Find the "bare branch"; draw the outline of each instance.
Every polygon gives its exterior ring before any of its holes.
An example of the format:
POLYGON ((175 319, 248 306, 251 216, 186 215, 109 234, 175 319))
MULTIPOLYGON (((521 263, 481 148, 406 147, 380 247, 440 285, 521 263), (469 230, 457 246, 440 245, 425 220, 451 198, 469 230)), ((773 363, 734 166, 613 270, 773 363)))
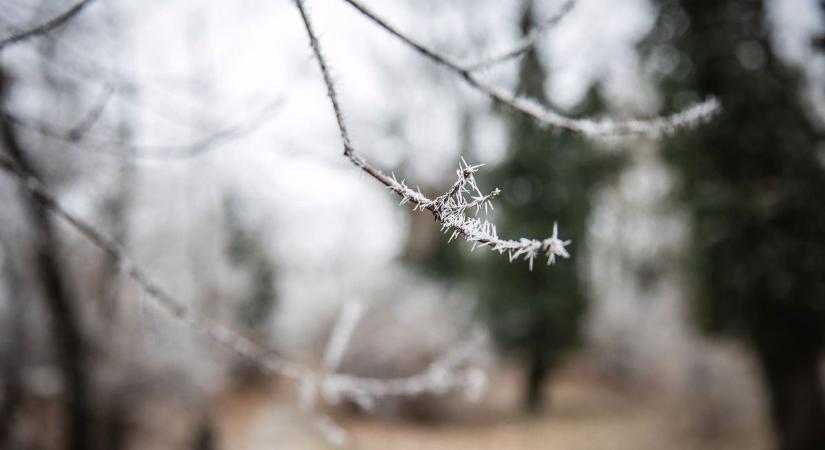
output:
POLYGON ((322 75, 335 114, 344 148, 344 154, 351 162, 401 197, 401 204, 412 203, 414 209, 428 210, 441 225, 443 231, 452 233, 451 239, 460 235, 476 246, 486 246, 500 253, 508 253, 511 261, 520 256, 529 261, 531 270, 535 258, 542 253, 548 258, 548 264, 552 264, 558 256, 566 258, 570 256, 564 247, 570 242, 559 240, 556 226, 551 237, 541 240, 522 238, 518 240, 503 240, 498 237, 495 226, 489 222, 475 217, 467 217, 465 211, 471 207, 487 206, 498 193, 498 189, 486 196, 481 193, 476 184, 473 175, 480 166, 472 166, 463 161, 458 171, 458 180, 446 194, 434 199, 429 199, 419 191, 410 189, 403 180, 399 181, 395 176, 388 176, 372 166, 356 152, 352 146, 335 87, 329 72, 329 67, 324 57, 302 0, 294 0, 302 18, 309 41, 322 75), (473 192, 478 195, 468 200, 464 195, 473 192))
POLYGON ((74 141, 80 140, 94 125, 102 116, 105 109, 114 94, 114 88, 108 83, 103 85, 103 88, 97 103, 90 108, 86 115, 79 120, 66 134, 68 139, 74 141))
POLYGON ((321 390, 328 403, 335 404, 344 398, 354 401, 367 410, 372 409, 379 397, 409 397, 429 393, 445 393, 458 389, 464 389, 469 398, 476 399, 484 387, 487 378, 481 369, 465 366, 468 359, 486 343, 488 335, 479 328, 472 330, 469 338, 459 345, 454 347, 433 362, 423 371, 411 376, 391 379, 371 379, 342 374, 332 374, 322 379, 321 390))
POLYGON ((67 130, 60 129, 45 122, 27 118, 22 119, 6 111, 0 110, 0 120, 9 122, 21 128, 48 138, 73 144, 83 138, 86 144, 97 144, 97 148, 85 146, 83 150, 140 160, 179 160, 199 157, 221 147, 234 140, 253 132, 277 115, 284 103, 283 97, 279 97, 266 105, 249 120, 220 128, 190 142, 177 145, 142 145, 126 140, 95 136, 88 133, 88 127, 93 119, 103 111, 104 101, 95 106, 80 123, 67 130), (122 150, 111 150, 112 146, 122 150))
POLYGON ((637 119, 622 121, 610 119, 597 120, 591 119, 574 119, 548 109, 532 99, 516 95, 501 88, 488 84, 475 75, 471 69, 460 64, 443 55, 404 33, 369 9, 358 0, 342 0, 355 8, 364 16, 426 57, 460 76, 471 86, 498 102, 535 120, 542 127, 556 127, 591 136, 643 135, 654 136, 673 132, 680 129, 698 124, 710 119, 720 110, 720 104, 714 97, 669 116, 655 118, 647 120, 637 119))
MULTIPOLYGON (((69 212, 48 191, 38 179, 4 155, 0 155, 0 168, 17 178, 23 187, 49 211, 62 219, 115 261, 124 272, 133 279, 146 294, 171 315, 246 359, 266 373, 286 377, 299 385, 301 407, 309 414, 313 422, 331 442, 340 445, 346 441, 346 433, 329 418, 316 410, 317 391, 323 392, 323 398, 330 404, 351 396, 364 404, 374 404, 379 398, 420 395, 426 393, 444 393, 451 390, 463 388, 470 398, 477 396, 484 387, 485 376, 481 369, 460 367, 484 341, 484 334, 479 330, 475 330, 469 341, 445 353, 424 371, 413 376, 390 379, 380 379, 330 373, 323 368, 319 371, 296 363, 274 353, 237 332, 194 311, 166 291, 114 241, 107 237, 92 225, 69 212)), ((338 331, 341 336, 350 335, 356 324, 351 316, 349 330, 338 331)))
POLYGON ((364 310, 363 304, 356 301, 352 301, 344 304, 340 312, 327 345, 322 362, 323 369, 329 372, 333 372, 337 370, 348 346, 352 335, 357 325, 363 314, 364 310))
POLYGON ((147 272, 128 255, 118 243, 108 238, 87 222, 75 216, 62 207, 37 178, 23 169, 5 156, 0 156, 0 167, 19 178, 24 187, 33 195, 50 211, 64 220, 118 263, 122 271, 135 280, 142 289, 162 307, 178 319, 201 331, 208 336, 259 366, 267 372, 284 376, 288 378, 297 379, 305 375, 306 369, 290 361, 279 357, 258 344, 220 324, 214 322, 210 319, 197 313, 165 291, 147 272))
POLYGON ((554 27, 572 10, 575 5, 575 0, 567 0, 554 15, 544 21, 537 27, 533 29, 522 39, 508 50, 496 55, 488 57, 472 63, 466 63, 462 66, 468 71, 476 71, 496 65, 521 56, 536 45, 541 37, 548 31, 554 27))
POLYGON ((15 44, 34 37, 46 34, 68 22, 95 0, 83 0, 63 12, 43 23, 32 28, 20 31, 0 41, 0 52, 8 45, 15 44))

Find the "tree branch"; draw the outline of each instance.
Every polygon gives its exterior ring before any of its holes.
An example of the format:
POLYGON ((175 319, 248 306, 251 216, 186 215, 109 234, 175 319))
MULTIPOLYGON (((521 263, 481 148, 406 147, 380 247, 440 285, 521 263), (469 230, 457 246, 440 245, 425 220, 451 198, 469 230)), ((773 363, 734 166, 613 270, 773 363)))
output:
POLYGON ((89 133, 89 119, 99 115, 102 103, 94 106, 81 123, 67 130, 61 129, 43 121, 28 118, 21 118, 0 109, 0 120, 12 123, 13 125, 48 138, 76 145, 81 140, 101 146, 83 150, 138 160, 182 160, 200 157, 236 139, 256 131, 279 113, 284 103, 284 97, 278 97, 258 111, 255 116, 224 127, 219 128, 191 141, 177 145, 143 145, 127 140, 110 138, 89 133), (111 147, 121 148, 125 150, 112 150, 111 147))
POLYGON ((653 136, 675 132, 680 129, 697 125, 713 117, 720 109, 720 104, 716 98, 709 98, 682 111, 666 116, 654 118, 648 120, 636 119, 621 121, 610 119, 576 119, 568 117, 547 108, 531 98, 519 96, 506 90, 486 83, 473 73, 474 68, 462 65, 443 55, 404 33, 369 9, 358 0, 343 0, 380 27, 414 49, 427 58, 457 74, 471 86, 496 101, 515 111, 531 118, 539 125, 545 127, 555 127, 590 136, 646 135, 653 136))
POLYGON ((525 36, 508 50, 493 56, 487 57, 472 63, 465 63, 463 66, 465 70, 472 72, 487 68, 521 56, 537 44, 542 35, 557 25, 572 10, 575 5, 575 0, 567 0, 554 15, 544 21, 537 27, 533 29, 525 36))
POLYGON ((413 209, 428 210, 441 225, 443 231, 452 233, 451 239, 460 235, 476 246, 486 246, 500 253, 508 253, 511 261, 520 256, 529 261, 531 270, 535 258, 542 253, 548 258, 548 264, 554 263, 557 256, 565 258, 570 256, 565 248, 570 242, 559 240, 556 226, 551 237, 541 240, 522 238, 518 240, 503 240, 498 237, 495 226, 486 220, 466 216, 465 211, 471 207, 487 206, 498 193, 497 189, 486 196, 481 193, 477 186, 473 175, 480 166, 472 166, 463 161, 457 172, 458 180, 447 193, 435 199, 429 199, 418 190, 413 190, 394 176, 388 176, 372 166, 356 152, 351 143, 334 83, 331 77, 328 64, 325 59, 302 0, 294 0, 303 21, 309 42, 319 66, 336 119, 344 149, 344 154, 352 163, 402 197, 401 204, 410 203, 414 205, 413 209), (467 198, 464 194, 471 194, 471 199, 467 198))
MULTIPOLYGON (((66 448, 70 450, 90 450, 94 443, 91 438, 91 418, 89 374, 87 370, 88 354, 76 301, 70 289, 69 284, 60 268, 60 247, 56 231, 48 213, 49 209, 48 201, 34 191, 25 189, 22 196, 24 208, 34 230, 32 246, 35 266, 41 289, 40 295, 51 318, 53 328, 51 332, 54 348, 63 379, 65 392, 66 448)), ((2 156, 4 162, 8 162, 28 174, 31 180, 39 180, 36 170, 28 155, 21 147, 10 123, 3 121, 0 125, 0 142, 9 156, 2 156)), ((4 101, 8 92, 8 82, 2 68, 0 68, 0 104, 4 101)))
POLYGON ((68 22, 95 0, 83 0, 63 12, 43 23, 32 28, 20 31, 0 41, 0 52, 7 46, 15 44, 31 38, 46 34, 68 22))
POLYGON ((80 233, 117 262, 121 270, 137 282, 140 287, 164 309, 178 319, 192 326, 242 356, 250 360, 267 372, 295 379, 302 377, 307 370, 294 363, 274 355, 268 350, 235 332, 193 311, 182 302, 175 298, 156 283, 146 271, 124 252, 120 244, 106 237, 93 226, 65 210, 45 188, 39 180, 6 156, 0 156, 0 167, 20 179, 24 187, 50 211, 64 220, 80 233))

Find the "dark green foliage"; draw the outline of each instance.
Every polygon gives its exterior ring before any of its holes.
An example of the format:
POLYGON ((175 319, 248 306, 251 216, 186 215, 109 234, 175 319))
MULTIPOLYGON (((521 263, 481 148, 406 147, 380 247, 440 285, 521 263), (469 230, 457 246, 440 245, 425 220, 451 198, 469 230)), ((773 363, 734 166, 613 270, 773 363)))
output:
POLYGON ((670 99, 680 98, 679 93, 690 92, 719 95, 724 112, 710 124, 668 140, 665 154, 682 179, 680 196, 690 210, 694 223, 692 250, 697 277, 696 316, 706 330, 742 337, 753 345, 764 372, 783 449, 825 448, 825 417, 816 369, 825 341, 825 177, 819 133, 812 127, 801 101, 799 76, 777 59, 769 41, 762 2, 750 1, 689 1, 663 4, 659 23, 665 26, 681 17, 689 19, 691 27, 674 41, 688 70, 678 70, 662 84, 670 99))
MULTIPOLYGON (((501 187, 502 195, 494 201, 495 209, 494 219, 500 236, 508 238, 528 237, 541 239, 552 235, 554 221, 558 222, 560 238, 573 241, 569 248, 573 258, 560 261, 548 268, 543 259, 537 259, 531 272, 526 261, 519 260, 509 263, 507 257, 487 254, 468 256, 466 245, 440 246, 430 265, 439 274, 460 274, 476 289, 481 300, 481 311, 501 348, 528 363, 525 398, 526 408, 536 410, 542 402, 541 386, 567 352, 577 344, 587 303, 587 294, 577 260, 584 253, 587 221, 591 208, 591 198, 599 183, 619 167, 621 160, 578 135, 539 128, 529 119, 502 109, 509 125, 509 141, 506 159, 496 166, 483 168, 477 177, 483 190, 501 187)), ((519 88, 521 94, 545 101, 544 86, 547 75, 534 49, 522 57, 519 88)), ((592 90, 577 110, 583 115, 593 115, 602 110, 596 90, 592 90)), ((521 25, 525 34, 532 26, 532 9, 528 0, 521 25)), ((471 152, 468 161, 473 161, 471 152)))
POLYGON ((268 255, 261 246, 261 237, 259 233, 250 230, 240 222, 237 201, 230 197, 224 201, 224 210, 228 235, 227 255, 230 262, 236 267, 246 272, 249 276, 248 289, 242 295, 242 301, 238 313, 240 322, 250 328, 260 327, 271 314, 276 303, 275 278, 275 269, 268 255))
MULTIPOLYGON (((501 236, 525 236, 541 238, 551 234, 554 221, 559 223, 561 238, 573 240, 568 248, 573 256, 570 260, 561 260, 551 267, 546 267, 540 259, 531 272, 524 261, 508 262, 507 258, 488 257, 478 260, 477 279, 484 313, 496 337, 503 347, 525 357, 530 365, 527 386, 526 401, 529 408, 534 409, 540 404, 540 385, 569 349, 577 344, 583 316, 586 311, 587 295, 578 259, 585 251, 586 228, 595 189, 619 164, 618 158, 607 154, 579 136, 540 129, 527 118, 510 116, 510 139, 507 160, 485 174, 484 182, 503 188, 503 194, 496 204, 496 221, 501 236)), ((522 65, 522 92, 535 98, 543 98, 544 72, 535 53, 530 51, 522 65)), ((580 109, 586 114, 595 113, 600 107, 597 95, 593 90, 580 109)))

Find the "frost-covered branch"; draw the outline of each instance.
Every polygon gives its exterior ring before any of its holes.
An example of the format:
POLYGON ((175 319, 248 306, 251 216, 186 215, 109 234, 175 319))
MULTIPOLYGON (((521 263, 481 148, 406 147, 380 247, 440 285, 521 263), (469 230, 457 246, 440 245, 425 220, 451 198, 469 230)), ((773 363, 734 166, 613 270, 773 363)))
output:
POLYGON ((10 36, 0 40, 0 52, 7 46, 41 35, 45 34, 57 28, 66 23, 76 16, 85 8, 95 0, 83 0, 78 3, 43 23, 34 27, 16 32, 10 36))
POLYGON ((379 399, 389 397, 412 397, 424 394, 444 394, 461 389, 470 400, 477 400, 485 388, 487 379, 484 371, 477 367, 468 367, 467 362, 487 342, 487 334, 479 328, 471 331, 470 337, 435 360, 423 371, 411 376, 388 379, 372 379, 343 374, 330 374, 321 381, 320 388, 326 401, 334 405, 343 400, 350 400, 367 410, 373 409, 379 399))
POLYGON ((332 333, 327 346, 322 363, 323 369, 329 372, 333 372, 337 370, 348 346, 353 333, 364 312, 363 304, 356 301, 345 303, 341 310, 339 317, 333 328, 332 333))
MULTIPOLYGON (((480 328, 474 328, 465 341, 450 349, 427 366, 422 372, 406 377, 383 379, 367 378, 334 372, 324 373, 312 380, 308 380, 302 385, 301 402, 303 409, 313 418, 313 422, 329 441, 341 445, 347 442, 347 433, 327 416, 315 409, 319 394, 326 404, 337 405, 344 401, 351 401, 366 411, 372 411, 385 398, 414 397, 426 394, 443 395, 458 391, 462 392, 469 401, 477 401, 486 388, 488 375, 481 368, 468 365, 470 358, 480 350, 487 341, 487 334, 480 328)), ((354 330, 353 309, 343 309, 329 343, 328 351, 337 345, 337 336, 347 336, 343 339, 349 340, 349 334, 354 330)), ((357 310, 359 315, 361 311, 359 305, 357 310)))
POLYGON ((473 209, 477 211, 484 207, 485 211, 492 206, 491 201, 499 192, 498 188, 485 195, 479 189, 474 178, 474 174, 480 166, 467 164, 463 159, 457 172, 458 178, 454 185, 443 195, 431 200, 418 190, 414 190, 407 186, 403 180, 399 181, 394 175, 388 176, 372 166, 356 152, 352 144, 330 71, 309 17, 302 0, 294 0, 303 21, 309 42, 319 66, 336 119, 344 149, 344 154, 352 163, 402 197, 401 204, 411 203, 414 210, 428 210, 441 225, 444 232, 452 234, 450 240, 460 235, 475 246, 487 247, 500 253, 507 253, 511 260, 521 257, 528 261, 532 270, 534 259, 541 255, 546 256, 548 264, 554 263, 557 256, 567 258, 569 254, 565 248, 570 242, 558 239, 557 228, 554 224, 553 236, 541 240, 522 238, 515 240, 499 239, 495 225, 486 220, 466 214, 467 210, 473 209))
POLYGON ((411 189, 402 181, 392 178, 393 184, 388 187, 402 197, 401 204, 412 203, 414 209, 429 210, 441 225, 444 232, 450 234, 450 240, 460 236, 473 243, 473 250, 477 247, 487 247, 499 253, 507 253, 511 262, 520 257, 528 261, 532 271, 534 259, 540 256, 546 257, 548 265, 553 264, 557 257, 569 258, 569 254, 566 247, 571 241, 562 241, 558 236, 558 227, 554 224, 552 236, 542 240, 523 238, 516 240, 501 239, 498 235, 495 225, 484 219, 466 214, 468 210, 474 210, 477 214, 482 207, 485 211, 493 207, 492 200, 501 192, 498 188, 484 195, 477 185, 474 175, 481 165, 469 165, 463 159, 457 173, 457 180, 445 194, 430 200, 419 191, 411 189))
POLYGON ((478 401, 487 385, 487 374, 482 368, 469 366, 469 361, 487 342, 487 333, 479 327, 473 328, 466 340, 453 347, 432 362, 422 371, 407 377, 381 379, 338 373, 338 367, 360 319, 365 310, 360 302, 349 302, 342 307, 325 350, 321 370, 299 379, 299 406, 310 417, 312 422, 330 443, 341 446, 348 442, 348 434, 334 420, 319 409, 319 402, 332 406, 338 405, 343 401, 351 401, 366 411, 372 411, 380 402, 389 398, 414 397, 427 394, 440 395, 461 391, 469 401, 478 401))
POLYGON ((560 128, 590 136, 641 135, 656 136, 699 124, 713 117, 720 109, 720 104, 716 98, 710 98, 672 115, 648 119, 617 120, 611 119, 578 119, 567 117, 544 106, 534 100, 487 83, 477 76, 470 67, 465 66, 438 52, 406 34, 372 11, 358 0, 343 0, 380 27, 431 60, 457 74, 471 86, 490 97, 495 101, 531 118, 540 126, 560 128))
POLYGON ((236 332, 194 311, 165 290, 116 242, 106 236, 89 223, 66 210, 34 175, 27 172, 5 156, 0 156, 0 167, 15 176, 21 181, 21 185, 33 195, 50 211, 65 221, 101 250, 117 262, 121 270, 134 280, 142 290, 160 306, 174 317, 200 331, 256 365, 266 372, 280 375, 293 379, 299 379, 307 375, 308 369, 274 354, 269 350, 236 332))
POLYGON ((547 32, 560 22, 573 8, 575 4, 575 0, 567 0, 559 9, 557 13, 542 22, 508 50, 492 56, 487 57, 472 63, 466 63, 462 66, 468 71, 475 71, 487 68, 521 56, 537 44, 540 38, 547 32))
POLYGON ((362 377, 335 373, 335 369, 344 353, 361 313, 360 306, 343 308, 325 356, 325 365, 319 370, 297 363, 278 355, 234 330, 195 311, 169 293, 116 242, 105 235, 89 223, 66 210, 37 178, 4 155, 0 155, 0 168, 17 178, 21 185, 49 211, 59 217, 113 259, 126 274, 155 302, 174 317, 249 361, 265 373, 286 377, 298 385, 300 405, 329 441, 340 446, 346 442, 346 433, 327 416, 317 410, 318 391, 328 404, 335 405, 342 399, 351 398, 363 406, 373 405, 382 398, 419 395, 427 393, 441 394, 463 388, 469 397, 478 396, 483 389, 486 378, 482 369, 464 367, 468 358, 484 343, 484 333, 476 329, 468 341, 448 351, 421 373, 408 377, 385 379, 362 377))

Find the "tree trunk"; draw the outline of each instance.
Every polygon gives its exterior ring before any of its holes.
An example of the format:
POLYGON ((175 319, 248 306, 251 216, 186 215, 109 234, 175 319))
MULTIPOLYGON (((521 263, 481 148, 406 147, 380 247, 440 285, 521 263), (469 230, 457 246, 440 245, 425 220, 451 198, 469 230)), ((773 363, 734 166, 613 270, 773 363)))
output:
MULTIPOLYGON (((33 238, 34 267, 40 282, 40 294, 51 317, 53 345, 63 377, 65 396, 65 412, 67 425, 66 448, 70 450, 87 450, 92 449, 90 435, 91 412, 89 402, 89 383, 86 368, 86 349, 74 300, 60 269, 58 240, 47 208, 42 198, 26 190, 22 196, 23 205, 34 229, 33 238)), ((31 177, 37 178, 37 172, 18 142, 12 122, 8 120, 0 120, 0 145, 20 169, 31 177)), ((4 72, 0 66, 0 104, 4 104, 10 86, 4 72)))
MULTIPOLYGON (((23 398, 23 384, 20 373, 24 363, 25 347, 25 330, 24 323, 26 300, 19 295, 21 282, 10 261, 2 261, 0 265, 3 269, 6 280, 7 297, 9 302, 9 319, 4 332, 6 341, 0 349, 0 389, 2 393, 0 397, 0 448, 12 448, 13 435, 12 431, 16 413, 23 398)), ((0 244, 0 250, 7 254, 9 246, 0 244)))
POLYGON ((752 332, 755 342, 755 347, 765 380, 770 402, 772 416, 778 439, 778 449, 783 450, 825 450, 825 393, 819 371, 820 353, 816 340, 817 330, 819 325, 814 317, 800 312, 794 319, 784 315, 770 314, 770 325, 761 320, 752 332), (781 327, 773 321, 782 322, 781 327))
POLYGON ((544 389, 545 381, 550 373, 550 368, 543 354, 539 352, 531 355, 529 362, 528 372, 526 374, 526 379, 524 403, 525 410, 529 413, 536 413, 541 410, 545 403, 544 394, 544 389))

